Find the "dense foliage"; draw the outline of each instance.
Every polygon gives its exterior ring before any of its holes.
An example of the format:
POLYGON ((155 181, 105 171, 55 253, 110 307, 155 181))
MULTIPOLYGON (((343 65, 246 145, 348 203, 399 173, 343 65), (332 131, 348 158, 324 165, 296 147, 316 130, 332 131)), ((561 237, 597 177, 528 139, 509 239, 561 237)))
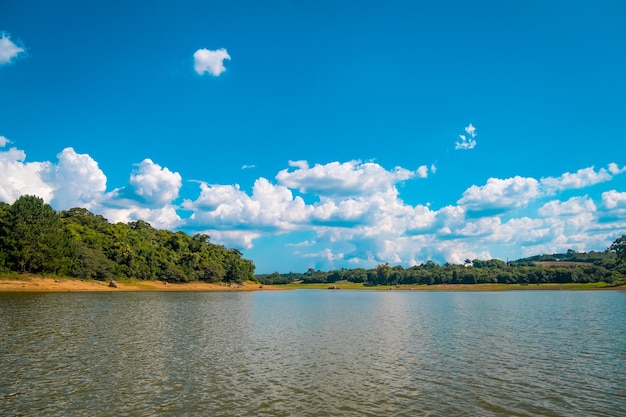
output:
POLYGON ((615 285, 622 284, 626 281, 626 235, 615 241, 606 252, 578 253, 572 250, 564 254, 542 255, 513 262, 506 262, 496 259, 467 261, 461 265, 446 264, 441 266, 431 261, 405 269, 401 266, 379 265, 375 268, 367 270, 363 268, 334 270, 327 272, 311 269, 304 273, 295 273, 283 274, 275 273, 255 276, 262 284, 285 284, 293 282, 312 283, 334 283, 340 281, 346 281, 368 285, 395 285, 410 284, 418 285, 494 283, 513 284, 566 283, 604 282, 615 285))
POLYGON ((122 277, 173 282, 201 281, 212 282, 224 281, 237 283, 254 278, 254 263, 243 258, 240 251, 209 243, 209 235, 199 234, 191 236, 184 233, 156 229, 144 221, 111 224, 104 217, 93 214, 84 208, 74 208, 66 211, 56 212, 40 198, 32 196, 22 196, 11 205, 0 203, 0 271, 13 271, 43 274, 53 274, 100 280, 122 277))

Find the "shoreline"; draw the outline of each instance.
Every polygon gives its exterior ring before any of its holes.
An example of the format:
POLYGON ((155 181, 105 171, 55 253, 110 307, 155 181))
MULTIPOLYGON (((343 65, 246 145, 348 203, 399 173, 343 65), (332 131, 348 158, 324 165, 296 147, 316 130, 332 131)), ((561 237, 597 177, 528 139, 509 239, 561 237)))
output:
POLYGON ((362 285, 354 284, 339 283, 337 284, 288 284, 284 286, 289 289, 321 289, 338 290, 395 291, 454 292, 452 291, 463 292, 481 291, 486 292, 527 291, 566 290, 578 291, 583 290, 591 290, 595 291, 604 290, 626 290, 626 284, 618 285, 608 285, 605 283, 552 283, 530 284, 501 284, 497 283, 479 284, 445 284, 419 285, 411 284, 392 286, 374 286, 370 287, 362 285))
MULTIPOLYGON (((307 289, 329 289, 329 284, 307 284, 263 285, 251 282, 239 284, 194 282, 186 283, 167 283, 163 281, 147 281, 133 280, 117 281, 117 287, 109 287, 109 281, 86 280, 67 278, 55 278, 27 275, 22 277, 0 277, 0 293, 9 292, 156 292, 180 292, 253 291, 307 289)), ((598 283, 534 284, 450 284, 385 286, 367 287, 362 285, 346 283, 337 283, 331 286, 333 290, 381 291, 385 290, 394 291, 488 291, 492 292, 509 291, 575 290, 626 290, 626 285, 610 286, 598 283)))
POLYGON ((281 290, 275 286, 262 285, 251 283, 235 284, 198 282, 184 283, 167 283, 163 281, 116 281, 118 287, 109 287, 109 281, 85 280, 66 278, 54 278, 31 276, 18 279, 14 278, 0 278, 0 293, 7 292, 156 292, 174 292, 193 291, 197 292, 220 291, 248 291, 281 290))

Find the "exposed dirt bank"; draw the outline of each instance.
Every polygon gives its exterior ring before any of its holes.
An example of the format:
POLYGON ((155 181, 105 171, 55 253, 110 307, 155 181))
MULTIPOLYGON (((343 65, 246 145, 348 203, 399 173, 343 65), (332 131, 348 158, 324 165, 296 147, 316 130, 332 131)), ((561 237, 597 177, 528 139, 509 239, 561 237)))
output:
POLYGON ((274 286, 264 286, 246 283, 238 285, 232 285, 220 283, 214 284, 199 282, 176 284, 159 281, 117 281, 117 288, 110 287, 108 282, 90 280, 68 279, 28 276, 18 279, 4 278, 0 279, 0 292, 109 292, 132 291, 237 291, 270 290, 281 289, 274 286))

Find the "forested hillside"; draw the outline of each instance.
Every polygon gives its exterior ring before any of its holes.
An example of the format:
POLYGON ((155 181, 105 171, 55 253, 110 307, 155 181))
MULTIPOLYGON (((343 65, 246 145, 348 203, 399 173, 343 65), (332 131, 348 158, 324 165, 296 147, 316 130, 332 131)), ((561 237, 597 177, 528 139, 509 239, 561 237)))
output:
POLYGON ((75 208, 65 211, 57 212, 40 198, 33 196, 22 196, 12 204, 0 203, 0 272, 25 272, 39 274, 53 274, 81 278, 103 280, 115 278, 135 278, 143 280, 161 280, 171 282, 203 281, 208 282, 241 282, 254 278, 254 263, 243 258, 241 252, 211 243, 208 235, 200 234, 190 236, 184 233, 156 229, 144 221, 111 224, 104 217, 94 214, 83 208, 75 208))
POLYGON ((604 252, 577 253, 571 250, 564 254, 543 255, 511 262, 505 262, 497 259, 485 260, 466 260, 463 265, 446 264, 442 266, 431 261, 405 269, 401 266, 391 266, 387 264, 381 264, 372 269, 342 269, 327 272, 311 269, 304 273, 273 274, 257 275, 257 280, 264 284, 287 284, 295 281, 306 283, 334 283, 340 281, 346 281, 368 285, 393 285, 414 284, 418 285, 495 283, 512 284, 567 283, 605 282, 614 285, 624 284, 626 280, 626 235, 618 239, 604 252))

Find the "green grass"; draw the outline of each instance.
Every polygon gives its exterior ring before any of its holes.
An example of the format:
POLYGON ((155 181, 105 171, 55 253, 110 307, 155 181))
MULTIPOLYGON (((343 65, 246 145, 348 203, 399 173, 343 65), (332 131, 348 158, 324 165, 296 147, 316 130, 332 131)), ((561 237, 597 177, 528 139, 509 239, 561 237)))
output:
POLYGON ((568 283, 560 284, 556 283, 536 284, 466 284, 428 285, 420 285, 416 284, 389 286, 390 285, 378 286, 366 286, 362 283, 353 283, 344 281, 334 283, 316 284, 311 284, 295 283, 275 286, 287 289, 327 289, 331 286, 335 286, 339 289, 354 290, 407 290, 430 291, 496 291, 519 290, 582 290, 601 289, 623 287, 626 289, 625 283, 613 284, 608 284, 604 282, 586 283, 568 283))

